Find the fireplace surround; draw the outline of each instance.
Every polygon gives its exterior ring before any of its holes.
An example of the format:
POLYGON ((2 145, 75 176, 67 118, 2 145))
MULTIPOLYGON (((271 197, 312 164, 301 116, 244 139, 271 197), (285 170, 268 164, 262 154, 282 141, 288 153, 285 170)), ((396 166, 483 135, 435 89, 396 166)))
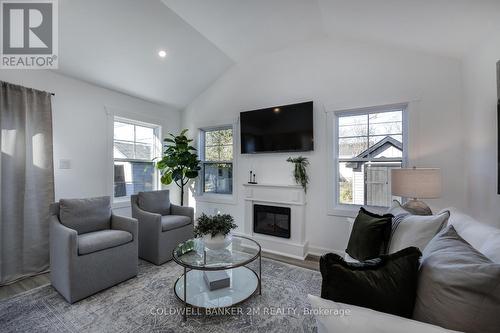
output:
POLYGON ((269 205, 253 204, 253 229, 254 233, 264 234, 288 239, 290 238, 291 216, 291 209, 288 207, 273 206, 269 205))
POLYGON ((237 233, 251 238, 259 242, 264 250, 268 252, 287 256, 299 259, 304 259, 308 251, 308 242, 305 236, 305 213, 306 203, 304 189, 298 185, 260 183, 258 184, 243 184, 244 187, 245 215, 243 228, 238 229, 237 233), (258 206, 273 207, 282 212, 286 212, 290 216, 289 235, 273 235, 269 232, 281 231, 283 226, 288 227, 288 220, 278 216, 276 224, 273 214, 265 214, 264 217, 273 216, 272 223, 270 218, 265 224, 265 228, 260 227, 254 228, 254 219, 255 209, 259 210, 258 206))

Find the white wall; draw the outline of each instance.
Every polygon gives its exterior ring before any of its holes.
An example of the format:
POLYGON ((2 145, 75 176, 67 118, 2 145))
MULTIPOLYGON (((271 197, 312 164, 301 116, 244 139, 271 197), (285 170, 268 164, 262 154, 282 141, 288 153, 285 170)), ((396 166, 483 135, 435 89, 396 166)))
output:
POLYGON ((463 61, 464 105, 465 123, 468 129, 464 136, 467 142, 465 155, 466 155, 467 186, 468 188, 467 195, 468 211, 483 222, 500 227, 500 197, 497 193, 497 99, 496 62, 500 60, 500 45, 496 39, 476 48, 467 55, 463 61))
MULTIPOLYGON (((411 101, 409 144, 410 164, 422 167, 442 167, 444 192, 443 198, 428 201, 435 208, 450 206, 464 207, 464 174, 462 141, 461 84, 460 61, 452 59, 427 55, 404 50, 373 45, 324 39, 300 44, 278 52, 272 53, 235 65, 186 108, 183 117, 183 125, 193 131, 200 127, 234 123, 241 111, 309 100, 314 100, 315 152, 301 154, 310 158, 309 172, 311 184, 307 194, 306 231, 312 252, 345 249, 348 236, 346 219, 327 214, 328 203, 326 114, 325 110, 372 106, 411 101)), ((239 149, 235 157, 237 164, 235 192, 237 199, 235 204, 196 202, 197 213, 204 211, 211 214, 217 209, 234 215, 238 223, 242 225, 244 216, 243 189, 242 183, 247 181, 247 174, 250 169, 256 170, 258 182, 264 182, 288 184, 292 183, 290 164, 284 161, 290 154, 239 155, 239 149)))
MULTIPOLYGON (((45 70, 0 70, 0 80, 54 93, 53 102, 53 134, 54 152, 55 194, 56 200, 60 198, 78 198, 112 194, 112 186, 111 151, 109 144, 110 131, 109 120, 105 107, 118 113, 123 116, 161 125, 163 134, 170 132, 177 132, 180 127, 180 115, 179 111, 92 85, 45 70), (71 163, 71 169, 59 169, 59 159, 69 159, 71 163)), ((130 214, 129 207, 115 210, 121 214, 130 214)), ((179 196, 176 188, 172 197, 173 202, 179 202, 179 196)))

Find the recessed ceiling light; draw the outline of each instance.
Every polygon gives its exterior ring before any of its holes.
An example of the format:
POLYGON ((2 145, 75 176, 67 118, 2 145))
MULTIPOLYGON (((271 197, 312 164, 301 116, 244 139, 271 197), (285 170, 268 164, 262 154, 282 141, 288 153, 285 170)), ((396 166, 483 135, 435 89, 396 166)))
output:
POLYGON ((158 54, 161 58, 165 58, 167 54, 168 53, 164 50, 160 50, 158 53, 158 54))
POLYGON ((274 110, 272 110, 276 113, 279 113, 281 111, 280 108, 274 108, 274 110))

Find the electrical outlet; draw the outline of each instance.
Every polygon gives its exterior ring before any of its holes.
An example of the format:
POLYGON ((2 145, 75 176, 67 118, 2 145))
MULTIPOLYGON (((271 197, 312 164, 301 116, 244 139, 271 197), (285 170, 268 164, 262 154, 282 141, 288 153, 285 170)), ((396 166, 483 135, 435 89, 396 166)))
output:
POLYGON ((59 162, 59 169, 71 169, 71 160, 67 159, 60 159, 59 162))

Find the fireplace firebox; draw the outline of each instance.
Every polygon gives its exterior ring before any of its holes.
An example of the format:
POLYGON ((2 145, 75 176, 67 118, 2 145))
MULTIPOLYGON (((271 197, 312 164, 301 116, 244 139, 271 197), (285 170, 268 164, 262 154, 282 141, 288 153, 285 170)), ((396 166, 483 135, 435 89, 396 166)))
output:
POLYGON ((263 205, 254 204, 253 207, 254 214, 253 215, 253 229, 255 233, 270 235, 285 238, 290 238, 291 216, 291 209, 287 207, 283 207, 263 205))

